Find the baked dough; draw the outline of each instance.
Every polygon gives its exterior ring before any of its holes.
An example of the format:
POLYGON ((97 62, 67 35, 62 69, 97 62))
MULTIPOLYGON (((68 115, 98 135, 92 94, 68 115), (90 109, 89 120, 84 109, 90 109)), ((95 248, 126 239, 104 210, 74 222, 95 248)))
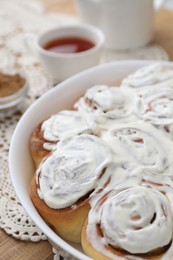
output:
POLYGON ((83 116, 79 111, 71 110, 63 110, 45 120, 34 129, 30 139, 30 147, 31 155, 37 169, 43 158, 49 154, 49 152, 55 149, 59 141, 70 136, 77 135, 86 134, 93 134, 97 135, 98 128, 91 118, 83 116))
POLYGON ((97 203, 91 206, 90 213, 83 228, 82 235, 82 246, 86 254, 92 257, 92 259, 116 259, 116 255, 122 259, 126 259, 128 255, 132 257, 141 257, 143 259, 150 259, 148 260, 161 259, 165 251, 169 248, 172 242, 172 230, 169 229, 172 227, 172 218, 171 207, 167 198, 160 192, 154 189, 150 189, 140 186, 127 189, 118 193, 115 189, 103 195, 97 203))
POLYGON ((30 140, 30 148, 31 156, 35 165, 36 170, 43 159, 44 158, 50 153, 50 151, 45 149, 44 148, 45 139, 44 138, 41 129, 41 124, 39 124, 33 131, 30 140))
POLYGON ((102 140, 95 136, 84 134, 79 136, 70 137, 59 142, 57 149, 51 152, 42 162, 37 170, 32 182, 30 193, 33 203, 42 217, 49 223, 61 237, 73 242, 81 242, 81 230, 90 208, 89 200, 89 196, 98 185, 98 180, 105 170, 111 159, 111 152, 109 148, 102 140))
POLYGON ((36 178, 36 174, 33 178, 30 189, 30 193, 31 199, 34 205, 38 211, 39 213, 43 218, 57 234, 59 234, 63 239, 68 240, 72 242, 80 243, 81 241, 81 231, 86 218, 90 209, 90 206, 88 202, 88 198, 83 199, 79 201, 74 205, 73 206, 62 209, 53 209, 47 206, 44 200, 40 199, 37 192, 36 178))

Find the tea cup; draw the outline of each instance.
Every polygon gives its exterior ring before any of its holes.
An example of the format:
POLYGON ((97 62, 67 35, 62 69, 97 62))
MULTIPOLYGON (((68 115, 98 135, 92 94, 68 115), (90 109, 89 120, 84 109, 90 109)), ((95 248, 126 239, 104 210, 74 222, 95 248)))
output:
POLYGON ((83 24, 77 24, 71 25, 59 26, 55 28, 48 29, 40 34, 36 42, 36 50, 44 67, 49 73, 52 77, 55 83, 62 81, 75 74, 83 70, 93 66, 97 65, 99 61, 104 43, 104 36, 103 32, 99 29, 91 25, 83 24), (68 38, 76 38, 82 40, 91 42, 92 46, 86 50, 77 52, 67 53, 63 51, 55 52, 51 50, 48 50, 45 46, 50 43, 59 39, 63 40, 68 38))

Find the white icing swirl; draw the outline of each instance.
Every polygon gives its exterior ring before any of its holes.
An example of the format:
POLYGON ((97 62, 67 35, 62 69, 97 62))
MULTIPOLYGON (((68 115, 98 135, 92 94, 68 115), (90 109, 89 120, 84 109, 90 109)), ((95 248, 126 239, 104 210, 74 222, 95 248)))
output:
POLYGON ((85 95, 75 104, 75 108, 85 113, 91 113, 94 119, 97 124, 103 126, 103 128, 110 128, 112 124, 123 122, 127 122, 131 119, 137 118, 135 112, 140 113, 138 112, 142 109, 140 100, 130 91, 122 89, 124 88, 114 87, 110 87, 103 85, 96 85, 86 91, 85 95))
POLYGON ((150 123, 162 131, 166 135, 171 139, 173 139, 173 88, 169 88, 165 86, 164 88, 160 88, 148 91, 143 96, 143 107, 145 107, 144 111, 143 112, 140 116, 142 120, 150 123))
POLYGON ((139 120, 145 121, 150 123, 162 131, 166 135, 173 140, 173 78, 173 69, 169 65, 161 63, 156 63, 149 66, 143 67, 130 75, 122 81, 121 88, 124 89, 130 90, 138 95, 141 105, 141 109, 137 112, 139 120))
POLYGON ((173 87, 173 69, 169 66, 167 64, 159 63, 155 63, 148 66, 144 67, 143 67, 131 74, 123 80, 121 86, 124 87, 130 88, 132 90, 137 90, 135 91, 142 90, 146 90, 149 88, 153 87, 158 88, 163 87, 166 85, 170 87, 173 87))
POLYGON ((52 116, 48 119, 44 121, 41 127, 43 134, 44 139, 48 141, 44 143, 44 148, 48 150, 52 150, 56 145, 56 142, 63 138, 74 135, 78 134, 86 133, 90 134, 91 133, 95 133, 95 135, 98 131, 98 128, 94 122, 93 123, 92 118, 87 118, 82 115, 77 111, 64 110, 66 111, 64 111, 59 112, 59 113, 52 116))
POLYGON ((164 137, 162 133, 151 125, 146 123, 141 123, 135 122, 137 123, 132 123, 124 124, 117 126, 115 126, 113 130, 109 131, 103 133, 101 137, 104 141, 108 143, 108 146, 112 148, 112 150, 122 158, 124 158, 124 163, 125 161, 124 167, 127 168, 127 167, 132 169, 140 166, 144 166, 157 167, 160 171, 164 171, 168 170, 168 165, 170 166, 172 161, 170 155, 169 157, 170 151, 173 153, 172 144, 168 139, 164 137))
POLYGON ((111 192, 102 198, 97 204, 92 206, 89 216, 87 231, 88 236, 92 238, 92 242, 97 249, 112 258, 114 256, 105 249, 105 245, 110 245, 118 249, 126 251, 133 254, 142 254, 152 252, 152 251, 163 247, 169 244, 172 239, 173 228, 171 207, 167 198, 160 192, 156 190, 143 187, 137 186, 118 193, 114 191, 111 192), (99 224, 100 228, 104 238, 99 238, 97 230, 99 224))
POLYGON ((65 139, 59 143, 56 150, 52 152, 48 158, 42 163, 40 167, 37 171, 37 182, 39 186, 38 191, 40 198, 44 200, 49 207, 54 208, 64 208, 70 206, 78 201, 78 199, 95 189, 97 185, 98 179, 104 170, 111 161, 112 159, 112 154, 108 146, 102 141, 98 138, 91 135, 84 134, 80 136, 76 136, 69 138, 65 139))

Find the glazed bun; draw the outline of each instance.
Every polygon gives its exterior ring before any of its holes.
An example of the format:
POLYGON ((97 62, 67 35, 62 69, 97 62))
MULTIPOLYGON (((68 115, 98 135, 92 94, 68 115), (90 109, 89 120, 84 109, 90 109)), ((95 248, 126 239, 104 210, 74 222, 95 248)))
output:
POLYGON ((77 243, 80 243, 81 239, 81 231, 84 223, 89 211, 90 207, 87 196, 76 202, 76 204, 65 208, 59 209, 54 209, 48 206, 38 195, 37 190, 36 177, 35 175, 32 181, 30 190, 30 194, 32 201, 39 213, 43 218, 57 234, 61 236, 63 239, 77 243))
POLYGON ((95 205, 92 205, 88 218, 84 226, 82 234, 82 246, 87 255, 88 255, 95 259, 116 259, 116 257, 120 257, 124 259, 129 255, 137 256, 143 259, 161 259, 166 250, 169 248, 172 242, 172 229, 169 228, 173 226, 171 208, 169 200, 160 192, 156 190, 140 186, 127 189, 118 193, 115 190, 103 195, 95 205))
POLYGON ((57 233, 61 235, 65 239, 75 242, 81 242, 81 230, 90 208, 90 205, 88 201, 90 195, 97 186, 98 181, 111 159, 111 153, 109 148, 100 138, 90 135, 84 134, 79 136, 70 137, 59 142, 57 149, 51 152, 49 156, 44 160, 43 160, 36 173, 32 181, 30 193, 33 203, 42 217, 55 229, 57 233))
POLYGON ((30 147, 31 155, 35 164, 37 169, 44 157, 48 155, 50 151, 56 149, 57 143, 61 140, 67 137, 75 135, 79 135, 84 133, 93 134, 97 133, 98 129, 96 125, 91 118, 86 117, 82 116, 82 114, 77 111, 71 110, 65 110, 57 113, 41 123, 34 129, 30 139, 30 147))

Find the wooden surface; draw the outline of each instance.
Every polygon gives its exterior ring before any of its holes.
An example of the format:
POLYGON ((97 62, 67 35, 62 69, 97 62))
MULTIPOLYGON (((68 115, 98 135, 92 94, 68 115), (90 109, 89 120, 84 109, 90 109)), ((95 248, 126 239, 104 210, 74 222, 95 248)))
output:
POLYGON ((154 38, 156 43, 157 43, 165 49, 168 54, 170 60, 173 61, 173 11, 171 10, 162 9, 155 15, 154 28, 154 38))
MULTIPOLYGON (((8 235, 2 230, 0 230, 0 260, 49 260, 53 259, 52 248, 48 242, 44 241, 36 243, 28 242, 23 242, 15 239, 8 235)), ((173 60, 173 12, 167 10, 161 9, 156 15, 154 25, 154 36, 155 42, 161 45, 167 52, 171 60, 173 60)), ((64 13, 76 15, 75 4, 75 0, 39 0, 44 3, 47 12, 51 11, 64 13)))

